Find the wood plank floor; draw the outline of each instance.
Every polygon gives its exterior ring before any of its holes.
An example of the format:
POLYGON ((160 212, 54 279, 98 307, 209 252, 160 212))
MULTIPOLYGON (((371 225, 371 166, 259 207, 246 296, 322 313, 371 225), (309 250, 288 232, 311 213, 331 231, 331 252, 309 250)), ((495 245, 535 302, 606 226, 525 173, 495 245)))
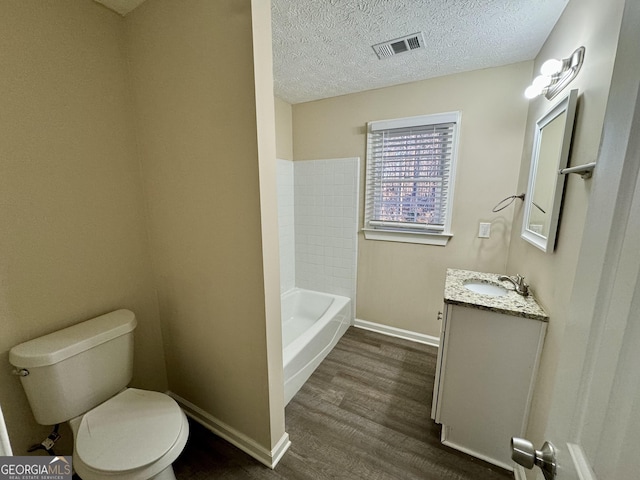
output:
POLYGON ((190 439, 182 455, 173 465, 178 479, 289 479, 311 480, 334 479, 399 480, 495 480, 514 479, 511 473, 442 445, 439 440, 440 428, 430 418, 430 414, 437 349, 431 347, 351 327, 286 408, 286 425, 292 444, 274 471, 269 469, 192 421, 190 439))

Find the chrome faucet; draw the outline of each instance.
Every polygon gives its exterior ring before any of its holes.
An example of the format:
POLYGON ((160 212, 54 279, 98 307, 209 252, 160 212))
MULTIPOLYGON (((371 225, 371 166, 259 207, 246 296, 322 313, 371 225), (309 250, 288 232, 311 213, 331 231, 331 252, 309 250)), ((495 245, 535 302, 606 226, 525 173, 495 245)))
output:
POLYGON ((506 275, 502 275, 498 277, 498 281, 509 281, 514 285, 516 293, 526 297, 529 293, 529 287, 524 281, 524 277, 518 274, 512 277, 506 275))

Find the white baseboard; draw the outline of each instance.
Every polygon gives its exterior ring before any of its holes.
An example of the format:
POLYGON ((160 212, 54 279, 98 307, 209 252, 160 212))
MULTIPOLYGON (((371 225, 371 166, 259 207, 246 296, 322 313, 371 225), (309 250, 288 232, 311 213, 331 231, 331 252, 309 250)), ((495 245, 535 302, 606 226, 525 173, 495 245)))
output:
POLYGON ((175 393, 169 391, 166 393, 177 401, 188 416, 212 432, 235 446, 269 468, 273 469, 278 463, 291 444, 288 433, 285 432, 274 448, 270 451, 265 448, 244 434, 236 430, 175 393))
POLYGON ((526 473, 524 467, 520 466, 522 465, 514 465, 514 479, 517 480, 526 480, 526 473))
POLYGON ((433 346, 438 347, 440 343, 439 337, 435 337, 428 335, 388 326, 359 319, 354 319, 354 327, 360 328, 382 334, 433 346))

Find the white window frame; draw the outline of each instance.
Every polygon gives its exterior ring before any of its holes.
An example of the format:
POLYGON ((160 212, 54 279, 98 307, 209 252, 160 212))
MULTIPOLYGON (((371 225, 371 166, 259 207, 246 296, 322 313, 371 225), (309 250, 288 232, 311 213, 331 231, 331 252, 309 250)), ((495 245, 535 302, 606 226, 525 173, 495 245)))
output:
POLYGON ((365 214, 363 231, 365 239, 445 246, 453 235, 451 229, 458 146, 460 134, 461 112, 447 112, 443 113, 369 122, 367 130, 367 153, 365 189, 365 214), (446 199, 445 218, 444 225, 430 227, 422 225, 411 226, 407 225, 386 225, 382 222, 371 222, 374 188, 370 167, 373 163, 372 154, 372 133, 382 130, 441 124, 454 122, 452 138, 452 147, 446 199))

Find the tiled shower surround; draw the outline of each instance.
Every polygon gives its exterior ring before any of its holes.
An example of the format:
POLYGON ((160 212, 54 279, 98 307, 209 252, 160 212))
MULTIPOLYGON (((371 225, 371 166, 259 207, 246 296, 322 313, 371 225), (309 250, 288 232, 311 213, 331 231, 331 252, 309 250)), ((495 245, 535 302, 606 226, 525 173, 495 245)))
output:
POLYGON ((294 218, 294 166, 292 161, 288 161, 277 159, 277 183, 279 235, 280 273, 280 291, 283 293, 295 287, 295 241, 294 218))
POLYGON ((355 300, 357 246, 359 167, 359 158, 345 158, 341 159, 313 160, 291 162, 278 159, 278 202, 280 237, 281 277, 281 292, 286 291, 295 286, 301 288, 346 296, 355 300))

